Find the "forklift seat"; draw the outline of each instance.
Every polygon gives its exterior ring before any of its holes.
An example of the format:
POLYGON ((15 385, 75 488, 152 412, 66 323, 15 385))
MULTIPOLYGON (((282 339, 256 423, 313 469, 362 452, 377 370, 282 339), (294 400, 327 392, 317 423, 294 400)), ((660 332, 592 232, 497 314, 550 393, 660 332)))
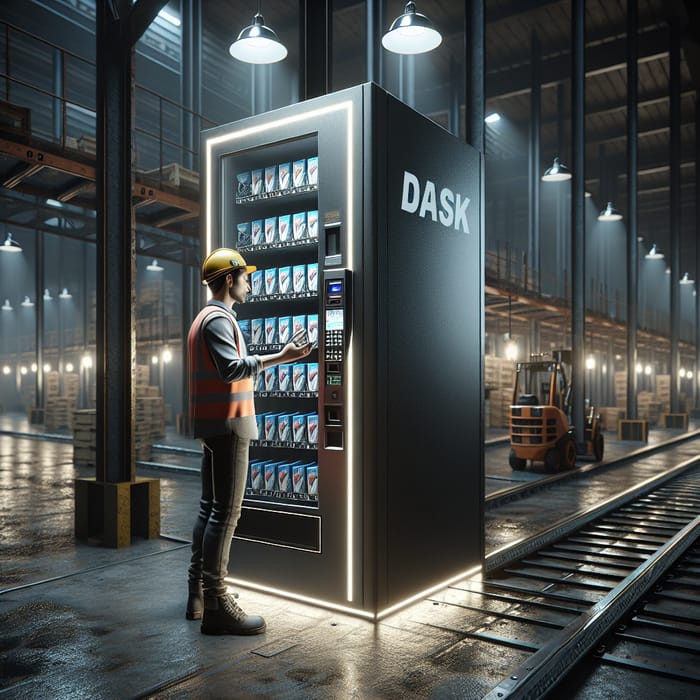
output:
POLYGON ((525 406, 535 406, 539 404, 538 397, 534 394, 520 394, 518 398, 518 405, 525 406))

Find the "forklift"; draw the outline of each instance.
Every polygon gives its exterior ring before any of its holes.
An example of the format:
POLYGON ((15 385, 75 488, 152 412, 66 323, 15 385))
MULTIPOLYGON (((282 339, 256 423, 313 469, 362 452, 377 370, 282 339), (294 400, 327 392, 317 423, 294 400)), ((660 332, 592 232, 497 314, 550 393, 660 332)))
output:
MULTIPOLYGON (((543 462, 545 470, 550 473, 572 469, 576 466, 577 452, 575 431, 572 422, 572 385, 567 379, 565 366, 571 367, 571 350, 559 350, 549 353, 533 354, 528 362, 517 363, 510 416, 510 444, 509 464, 513 470, 525 470, 528 461, 543 462)), ((589 406, 585 416, 584 456, 595 461, 603 460, 604 444, 600 419, 593 406, 589 406)))

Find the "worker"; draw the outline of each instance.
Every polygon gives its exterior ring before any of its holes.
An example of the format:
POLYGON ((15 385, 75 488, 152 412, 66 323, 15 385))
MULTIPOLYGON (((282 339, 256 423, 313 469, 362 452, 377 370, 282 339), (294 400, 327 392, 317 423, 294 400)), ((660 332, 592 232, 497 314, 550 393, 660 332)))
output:
POLYGON ((247 264, 239 252, 228 248, 220 248, 211 252, 202 263, 202 284, 208 286, 213 297, 194 319, 188 334, 188 376, 190 391, 190 417, 192 433, 202 444, 200 509, 194 525, 188 584, 187 620, 200 620, 203 634, 258 634, 265 631, 266 625, 262 616, 246 614, 227 590, 224 578, 227 574, 231 542, 240 515, 247 477, 250 440, 258 438, 253 395, 254 379, 264 368, 283 363, 290 363, 308 355, 312 348, 305 333, 297 334, 280 352, 263 356, 247 354, 246 344, 236 320, 235 304, 243 304, 251 289, 248 275, 257 269, 247 264))

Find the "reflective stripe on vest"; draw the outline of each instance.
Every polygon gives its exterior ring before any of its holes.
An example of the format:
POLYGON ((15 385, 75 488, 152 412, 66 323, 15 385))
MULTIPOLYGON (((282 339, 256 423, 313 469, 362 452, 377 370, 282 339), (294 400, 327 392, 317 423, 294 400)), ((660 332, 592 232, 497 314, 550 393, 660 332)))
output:
POLYGON ((242 335, 234 317, 215 306, 208 305, 202 309, 193 322, 188 335, 188 370, 190 393, 190 417, 193 423, 199 420, 222 420, 253 415, 255 411, 253 398, 254 382, 252 377, 232 382, 226 382, 221 379, 211 358, 203 337, 203 329, 206 322, 213 316, 219 316, 227 319, 232 323, 239 356, 243 357, 242 335))

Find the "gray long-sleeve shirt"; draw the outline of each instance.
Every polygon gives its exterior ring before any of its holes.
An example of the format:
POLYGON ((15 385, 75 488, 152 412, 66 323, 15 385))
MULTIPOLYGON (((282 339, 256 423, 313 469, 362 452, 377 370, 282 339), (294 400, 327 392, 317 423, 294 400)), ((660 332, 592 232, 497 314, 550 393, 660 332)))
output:
MULTIPOLYGON (((250 377, 255 378, 262 368, 260 357, 256 355, 248 356, 244 337, 240 338, 240 354, 234 333, 234 324, 227 319, 220 316, 213 316, 205 321, 202 331, 203 340, 220 377, 223 381, 228 382, 238 381, 250 377)), ((258 439, 257 423, 254 415, 228 419, 223 432, 230 431, 243 438, 258 439)), ((235 320, 236 314, 232 309, 221 302, 212 299, 207 305, 212 305, 224 310, 235 320)), ((220 434, 223 430, 217 430, 215 434, 220 434)))

